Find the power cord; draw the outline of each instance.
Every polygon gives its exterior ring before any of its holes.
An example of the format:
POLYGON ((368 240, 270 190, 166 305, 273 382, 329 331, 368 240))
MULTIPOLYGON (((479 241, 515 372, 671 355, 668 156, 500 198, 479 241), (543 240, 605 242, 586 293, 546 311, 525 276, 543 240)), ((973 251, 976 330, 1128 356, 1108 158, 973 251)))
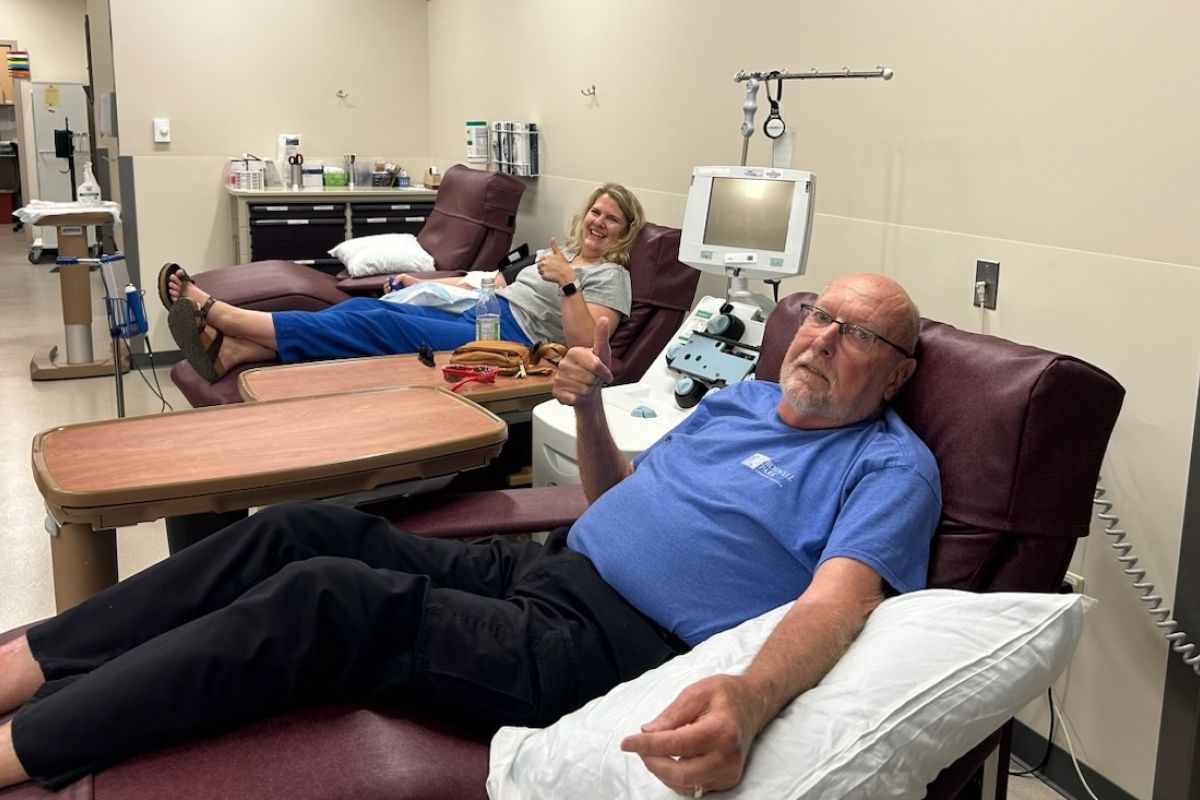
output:
POLYGON ((1036 765, 1024 770, 1009 770, 1008 775, 1020 777, 1028 776, 1041 771, 1047 763, 1052 752, 1055 727, 1055 706, 1052 694, 1052 688, 1047 688, 1047 698, 1049 717, 1049 725, 1045 749, 1040 759, 1036 765))
POLYGON ((763 281, 772 286, 773 298, 774 301, 777 305, 779 301, 780 280, 772 280, 768 279, 763 281))
MULTIPOLYGON (((1106 491, 1098 481, 1092 503, 1099 508, 1095 515, 1105 523, 1104 531, 1111 539, 1110 545, 1118 554, 1117 559, 1123 566, 1123 570, 1132 580, 1132 587, 1142 593, 1140 599, 1149 606, 1148 613, 1155 618, 1155 625, 1161 630, 1171 647, 1196 674, 1200 676, 1200 653, 1195 653, 1197 647, 1180 628, 1178 622, 1172 617, 1170 608, 1163 605, 1162 597, 1153 593, 1155 589, 1154 583, 1146 579, 1146 570, 1137 567, 1138 559, 1132 555, 1132 544, 1126 541, 1126 531, 1119 527, 1119 517, 1113 512, 1114 502, 1104 499, 1106 491)), ((1046 750, 1037 765, 1027 770, 1009 771, 1009 776, 1028 776, 1041 770, 1047 762, 1052 749, 1056 715, 1062 719, 1062 730, 1075 771, 1084 789, 1092 800, 1099 800, 1083 775, 1070 733, 1070 721, 1057 705, 1051 690, 1047 690, 1050 718, 1046 750)))
POLYGON ((148 337, 144 339, 150 365, 150 370, 154 380, 153 386, 142 369, 131 356, 130 362, 136 370, 153 395, 159 399, 161 403, 160 408, 158 413, 163 413, 167 411, 174 411, 173 407, 166 399, 156 372, 154 362, 154 353, 148 337))
POLYGON ((1137 568, 1138 557, 1131 555, 1132 544, 1125 541, 1126 532, 1118 527, 1119 517, 1113 512, 1113 501, 1103 499, 1106 490, 1097 482, 1093 504, 1101 509, 1096 512, 1097 517, 1106 523, 1104 531, 1112 540, 1109 545, 1118 552, 1117 560, 1123 565, 1125 574, 1131 577, 1133 588, 1142 592, 1141 600, 1149 606, 1148 613, 1155 618, 1155 625, 1160 629, 1172 648, 1195 673, 1200 677, 1200 653, 1193 653, 1197 648, 1195 643, 1189 641, 1187 633, 1179 628, 1179 624, 1171 615, 1171 609, 1163 605, 1162 597, 1153 593, 1155 589, 1154 583, 1146 579, 1146 570, 1137 568))
POLYGON ((1066 740, 1070 756, 1077 775, 1084 789, 1092 800, 1100 800, 1085 779, 1082 772, 1074 747, 1070 734, 1070 721, 1065 715, 1051 699, 1052 706, 1062 720, 1062 731, 1066 740))
POLYGON ((1036 766, 1023 770, 1008 770, 1009 776, 1028 777, 1040 772, 1046 765, 1053 750, 1053 743, 1056 717, 1061 718, 1062 722, 1061 730, 1066 741, 1069 755, 1076 773, 1084 789, 1092 800, 1099 800, 1083 775, 1081 767, 1068 729, 1070 724, 1069 720, 1057 705, 1052 693, 1052 689, 1047 689, 1048 710, 1050 717, 1049 730, 1044 753, 1036 766))
POLYGON ((975 305, 983 307, 986 301, 987 295, 987 281, 976 281, 974 285, 975 305))

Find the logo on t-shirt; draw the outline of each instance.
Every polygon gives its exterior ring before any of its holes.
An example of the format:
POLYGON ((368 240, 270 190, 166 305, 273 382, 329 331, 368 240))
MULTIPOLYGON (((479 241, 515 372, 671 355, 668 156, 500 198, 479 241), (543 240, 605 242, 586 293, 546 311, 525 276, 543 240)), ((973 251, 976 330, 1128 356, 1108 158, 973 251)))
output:
POLYGON ((789 482, 794 479, 794 475, 775 464, 769 456, 757 453, 740 462, 745 466, 782 488, 784 482, 789 482))

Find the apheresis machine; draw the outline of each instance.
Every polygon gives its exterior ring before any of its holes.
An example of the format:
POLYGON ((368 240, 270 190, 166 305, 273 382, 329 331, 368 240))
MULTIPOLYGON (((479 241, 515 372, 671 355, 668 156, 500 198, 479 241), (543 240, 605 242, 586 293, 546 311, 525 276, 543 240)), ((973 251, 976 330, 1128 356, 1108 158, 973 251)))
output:
MULTIPOLYGON (((774 303, 746 287, 749 279, 776 280, 804 273, 812 218, 815 183, 813 174, 798 170, 740 166, 706 166, 694 168, 686 205, 678 259, 699 271, 725 276, 729 282, 728 298, 703 297, 638 383, 602 389, 602 401, 616 444, 628 458, 641 452, 687 416, 706 393, 754 376, 766 315, 774 303)), ((533 482, 537 486, 578 483, 574 410, 551 399, 533 409, 533 482)))

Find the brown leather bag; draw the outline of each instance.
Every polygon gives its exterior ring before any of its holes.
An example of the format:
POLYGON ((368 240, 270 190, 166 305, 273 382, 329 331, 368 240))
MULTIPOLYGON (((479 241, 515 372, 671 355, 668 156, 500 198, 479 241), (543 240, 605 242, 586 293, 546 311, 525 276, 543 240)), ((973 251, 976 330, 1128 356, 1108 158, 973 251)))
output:
POLYGON ((553 366, 544 365, 538 366, 542 361, 554 366, 566 351, 565 346, 557 343, 537 343, 531 348, 517 342, 502 340, 474 340, 459 347, 450 355, 450 364, 473 365, 482 365, 496 367, 499 375, 544 375, 553 372, 553 366))

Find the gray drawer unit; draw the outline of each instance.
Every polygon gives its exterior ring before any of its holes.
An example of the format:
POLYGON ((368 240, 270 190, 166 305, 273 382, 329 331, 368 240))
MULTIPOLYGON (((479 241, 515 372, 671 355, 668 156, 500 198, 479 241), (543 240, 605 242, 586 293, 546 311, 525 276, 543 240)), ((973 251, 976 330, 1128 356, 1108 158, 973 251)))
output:
POLYGON ((310 264, 336 272, 341 264, 327 252, 347 238, 345 203, 265 203, 249 205, 251 255, 253 260, 285 259, 310 264))
POLYGON ((428 216, 434 206, 434 201, 410 201, 408 202, 373 202, 369 203, 355 202, 351 203, 351 216, 428 216))
POLYGON ((346 211, 346 203, 249 203, 249 215, 251 220, 286 219, 319 219, 330 218, 345 219, 346 211))
POLYGON ((351 236, 356 237, 392 233, 406 233, 416 235, 424 225, 433 207, 433 202, 397 202, 393 203, 352 203, 350 208, 351 220, 351 236))

